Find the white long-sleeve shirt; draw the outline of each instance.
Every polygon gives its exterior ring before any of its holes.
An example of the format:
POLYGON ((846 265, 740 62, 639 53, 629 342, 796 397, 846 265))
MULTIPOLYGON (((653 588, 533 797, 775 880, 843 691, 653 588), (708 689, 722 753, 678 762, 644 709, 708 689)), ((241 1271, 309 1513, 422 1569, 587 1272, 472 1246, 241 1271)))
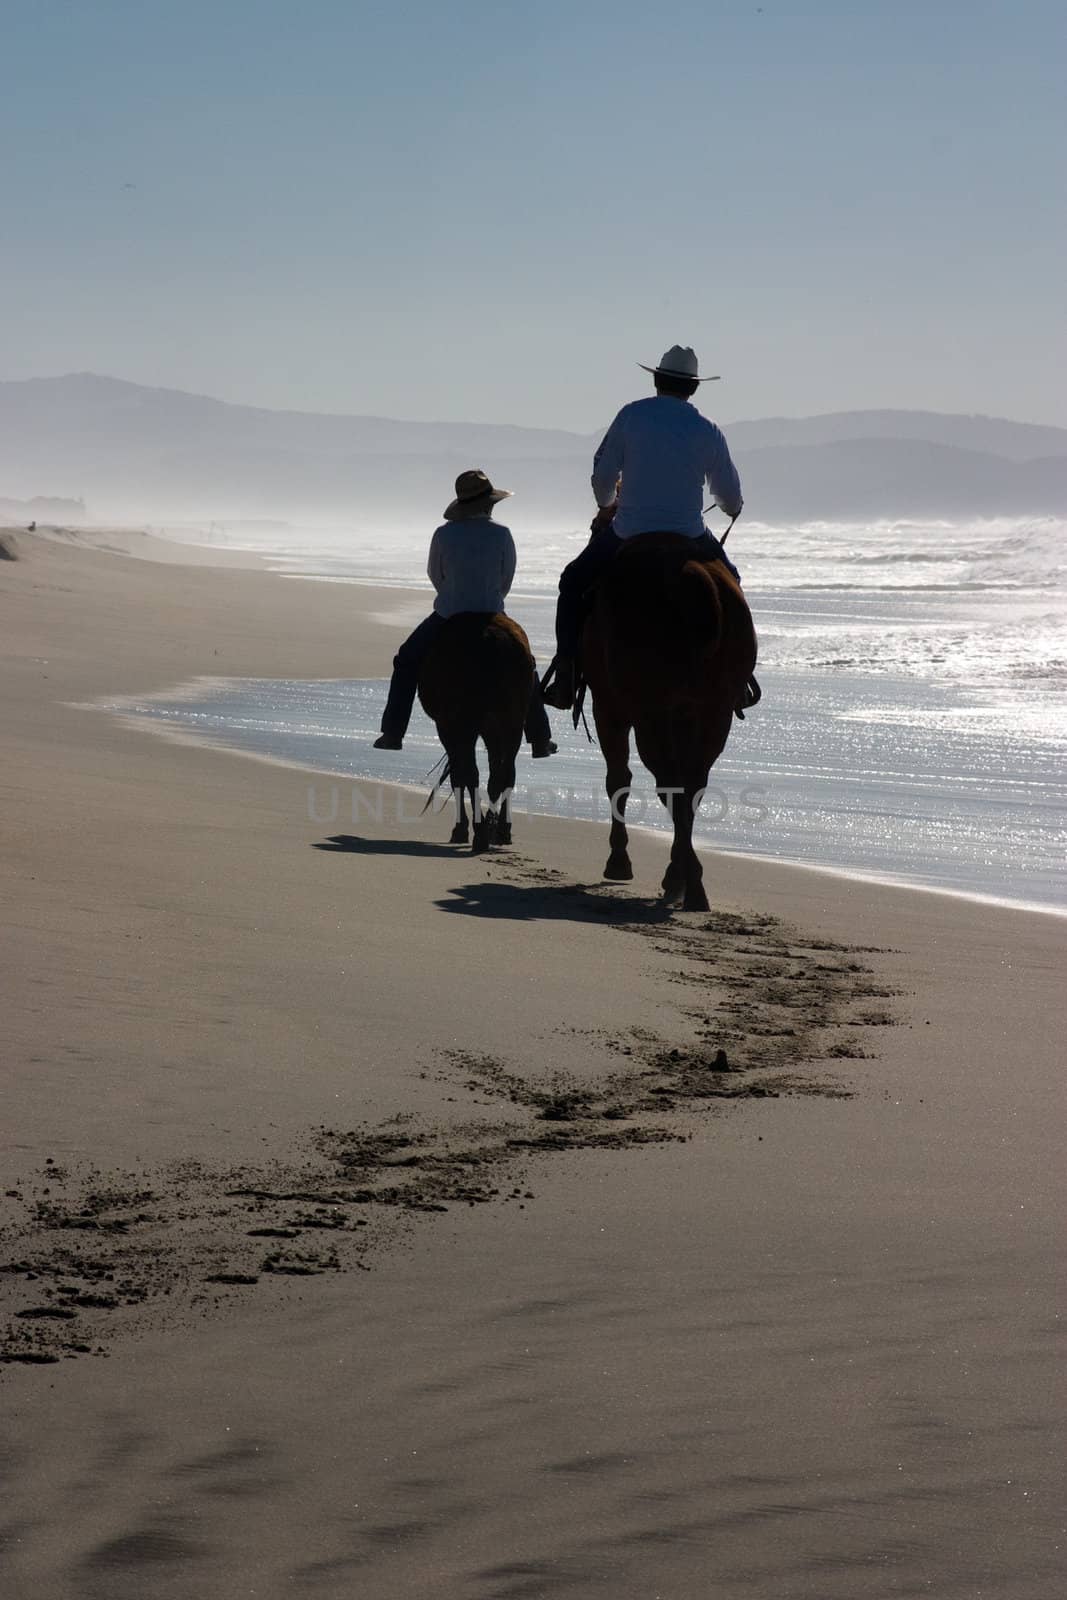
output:
POLYGON ((446 618, 461 612, 503 612, 516 568, 516 551, 510 529, 483 515, 443 523, 433 534, 430 546, 427 573, 437 592, 434 611, 446 618))
POLYGON ((739 514, 743 503, 739 478, 722 431, 687 401, 674 396, 656 395, 625 405, 612 423, 595 455, 591 486, 599 506, 610 505, 618 491, 618 508, 612 528, 622 540, 646 532, 673 532, 696 538, 704 534, 703 501, 705 486, 727 516, 739 514))

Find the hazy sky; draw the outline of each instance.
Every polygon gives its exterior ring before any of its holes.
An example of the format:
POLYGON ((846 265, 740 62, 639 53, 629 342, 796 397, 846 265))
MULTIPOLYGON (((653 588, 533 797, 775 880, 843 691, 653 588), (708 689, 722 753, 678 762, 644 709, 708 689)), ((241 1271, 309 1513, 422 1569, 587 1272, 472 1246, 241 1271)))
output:
POLYGON ((646 382, 634 365, 680 339, 726 379, 707 396, 722 419, 884 405, 979 411, 1067 425, 1067 100, 1065 0, 772 0, 724 4, 711 0, 376 0, 0 0, 3 52, 0 285, 6 306, 0 377, 85 369, 267 405, 441 419, 494 419, 592 430, 646 382))

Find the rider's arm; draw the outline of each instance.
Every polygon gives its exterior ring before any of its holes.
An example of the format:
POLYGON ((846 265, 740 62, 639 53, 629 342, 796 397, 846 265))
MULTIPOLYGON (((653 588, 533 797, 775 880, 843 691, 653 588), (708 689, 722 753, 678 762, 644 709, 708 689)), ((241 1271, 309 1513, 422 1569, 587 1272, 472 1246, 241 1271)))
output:
POLYGON ((427 573, 436 591, 440 593, 444 580, 444 564, 440 536, 440 528, 432 536, 428 558, 427 573))
POLYGON ((623 432, 620 413, 609 428, 595 455, 591 480, 593 492, 598 506, 603 508, 612 505, 616 499, 618 484, 623 464, 623 432))
POLYGON ((743 503, 739 475, 731 457, 724 435, 714 423, 709 423, 706 463, 706 479, 712 496, 719 507, 730 517, 739 516, 743 503))
POLYGON ((503 595, 507 596, 511 588, 515 573, 517 560, 514 541, 510 531, 504 529, 506 536, 503 542, 501 565, 501 588, 503 595))

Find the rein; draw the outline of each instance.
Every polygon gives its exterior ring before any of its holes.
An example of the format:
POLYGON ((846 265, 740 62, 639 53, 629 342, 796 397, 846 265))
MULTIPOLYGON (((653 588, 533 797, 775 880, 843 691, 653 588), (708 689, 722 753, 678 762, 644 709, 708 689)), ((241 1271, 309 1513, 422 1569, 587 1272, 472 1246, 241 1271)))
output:
POLYGON ((589 744, 595 743, 584 710, 584 702, 588 686, 583 677, 579 682, 576 688, 575 698, 572 710, 572 724, 576 731, 580 720, 584 730, 589 744))
MULTIPOLYGON (((741 513, 737 512, 731 519, 724 532, 720 536, 713 535, 718 541, 720 545, 724 546, 729 534, 741 513)), ((714 503, 703 509, 702 516, 706 515, 717 508, 714 503)))

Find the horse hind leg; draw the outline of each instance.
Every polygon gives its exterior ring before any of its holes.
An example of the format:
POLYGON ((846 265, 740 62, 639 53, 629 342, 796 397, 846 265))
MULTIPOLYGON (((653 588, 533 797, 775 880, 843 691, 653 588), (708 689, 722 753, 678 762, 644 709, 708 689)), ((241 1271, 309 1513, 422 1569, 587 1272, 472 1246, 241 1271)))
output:
POLYGON ((471 855, 487 852, 495 841, 498 816, 491 804, 481 808, 477 791, 472 794, 472 804, 475 814, 475 820, 471 844, 471 855))
POLYGON ((465 791, 461 788, 457 788, 453 792, 456 808, 456 821, 450 836, 450 844, 467 844, 470 839, 470 829, 466 806, 466 798, 465 791))
POLYGON ((511 800, 516 780, 515 751, 499 751, 494 748, 490 750, 490 769, 488 781, 488 797, 496 815, 493 843, 509 847, 512 843, 512 823, 511 800))
POLYGON ((499 798, 499 802, 493 809, 494 823, 492 841, 495 845, 508 846, 512 845, 512 822, 510 796, 510 789, 504 789, 499 798))
POLYGON ((702 788, 684 785, 673 786, 661 785, 657 791, 658 797, 669 813, 674 828, 669 862, 662 881, 662 898, 667 905, 680 907, 686 911, 707 911, 709 906, 702 882, 703 869, 692 844, 693 823, 702 788))
POLYGON ((682 906, 683 911, 694 912, 706 912, 710 910, 709 901, 703 883, 703 868, 692 843, 692 828, 698 791, 686 791, 685 806, 688 813, 688 847, 685 868, 685 885, 682 906))
POLYGON ((679 813, 684 803, 681 791, 673 787, 662 786, 657 789, 657 796, 668 812, 672 822, 673 830, 671 849, 668 864, 661 882, 662 897, 666 905, 675 906, 682 905, 687 881, 684 843, 680 835, 679 822, 679 813))
POLYGON ((497 814, 496 843, 502 846, 511 846, 513 841, 512 830, 512 819, 510 791, 505 791, 497 814))
POLYGON ((661 883, 662 895, 665 904, 674 906, 682 903, 684 896, 686 884, 685 868, 675 859, 673 852, 661 883))
POLYGON ((732 703, 709 727, 707 738, 701 742, 697 759, 689 764, 686 782, 682 796, 681 817, 675 822, 675 839, 684 876, 683 911, 704 912, 710 909, 707 894, 703 884, 703 868, 691 841, 697 812, 704 795, 711 769, 725 746, 732 723, 732 703), (702 781, 692 781, 701 771, 703 775, 702 781))
POLYGON ((689 912, 707 912, 710 908, 706 892, 703 886, 703 869, 692 842, 693 828, 696 810, 704 787, 687 785, 670 793, 668 804, 674 827, 674 834, 670 861, 663 882, 664 899, 671 904, 681 904, 681 910, 689 912))
POLYGON ((473 783, 469 789, 472 811, 474 820, 471 841, 471 854, 481 854, 489 850, 495 841, 497 822, 497 813, 491 803, 483 806, 481 800, 479 775, 475 766, 473 773, 473 783))
POLYGON ((609 835, 609 856, 604 869, 603 878, 612 881, 631 881, 634 875, 628 851, 628 834, 625 823, 625 812, 633 776, 629 764, 629 728, 624 724, 615 724, 597 719, 597 730, 606 763, 606 788, 611 816, 609 835))
POLYGON ((451 839, 453 843, 466 844, 471 836, 466 813, 466 800, 470 800, 473 823, 474 849, 486 847, 478 845, 479 829, 483 823, 479 795, 480 777, 478 771, 474 737, 464 735, 446 744, 453 789, 457 800, 457 821, 451 839))

